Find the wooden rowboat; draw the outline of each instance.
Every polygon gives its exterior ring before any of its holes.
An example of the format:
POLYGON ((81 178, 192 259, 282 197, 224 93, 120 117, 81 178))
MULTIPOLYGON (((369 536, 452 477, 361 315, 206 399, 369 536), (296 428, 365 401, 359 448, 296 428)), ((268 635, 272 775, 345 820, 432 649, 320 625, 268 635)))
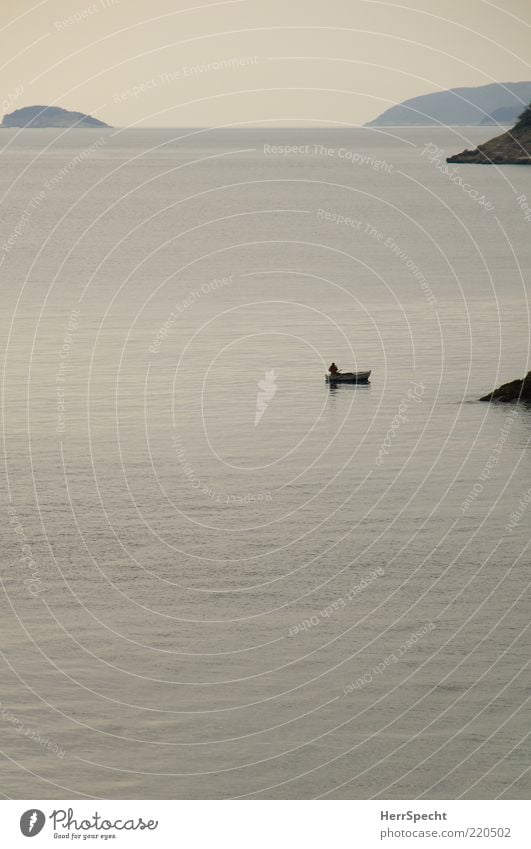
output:
POLYGON ((370 370, 366 371, 354 372, 347 372, 339 373, 334 375, 330 374, 326 374, 325 377, 326 382, 330 384, 345 383, 350 383, 354 384, 359 383, 369 383, 370 370))

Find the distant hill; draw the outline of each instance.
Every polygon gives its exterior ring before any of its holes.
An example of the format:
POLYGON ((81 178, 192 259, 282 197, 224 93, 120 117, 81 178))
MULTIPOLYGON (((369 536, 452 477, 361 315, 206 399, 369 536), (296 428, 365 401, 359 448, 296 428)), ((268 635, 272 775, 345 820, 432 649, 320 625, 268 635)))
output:
POLYGON ((424 126, 440 123, 446 125, 481 125, 486 118, 501 108, 514 108, 513 118, 508 119, 510 124, 531 99, 531 81, 519 82, 495 83, 477 87, 463 87, 419 96, 392 107, 370 122, 365 126, 424 126))
POLYGON ((110 126, 103 122, 84 113, 66 110, 59 107, 37 105, 20 108, 11 113, 4 116, 1 126, 3 128, 15 127, 44 128, 54 127, 59 128, 71 127, 92 128, 101 128, 110 126))
POLYGON ((516 121, 522 110, 520 103, 518 106, 511 106, 501 107, 495 110, 481 121, 481 125, 505 124, 509 125, 513 125, 516 121))

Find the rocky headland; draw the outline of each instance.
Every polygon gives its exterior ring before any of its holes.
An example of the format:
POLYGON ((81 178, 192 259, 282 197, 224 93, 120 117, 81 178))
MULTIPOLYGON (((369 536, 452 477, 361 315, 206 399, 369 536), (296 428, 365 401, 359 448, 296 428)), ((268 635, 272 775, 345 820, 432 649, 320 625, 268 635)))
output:
POLYGON ((466 149, 461 153, 448 157, 446 161, 450 163, 479 164, 508 164, 531 165, 531 103, 520 116, 518 121, 512 129, 494 138, 472 150, 466 149))
POLYGON ((84 128, 105 128, 110 126, 87 114, 68 110, 58 107, 35 105, 21 108, 5 115, 0 127, 5 128, 65 128, 69 127, 84 128))
POLYGON ((525 378, 512 381, 505 384, 479 399, 481 401, 516 402, 520 402, 531 403, 531 370, 525 378))

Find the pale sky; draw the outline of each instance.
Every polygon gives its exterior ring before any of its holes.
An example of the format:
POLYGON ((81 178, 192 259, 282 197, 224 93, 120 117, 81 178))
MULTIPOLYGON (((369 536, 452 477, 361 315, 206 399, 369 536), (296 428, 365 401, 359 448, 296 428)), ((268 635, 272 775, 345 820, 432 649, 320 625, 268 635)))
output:
POLYGON ((240 124, 341 126, 364 123, 392 105, 416 95, 457 86, 478 85, 496 81, 531 80, 530 55, 531 0, 504 0, 503 4, 476 0, 340 0, 228 0, 208 3, 189 0, 0 0, 2 76, 1 113, 32 104, 56 105, 92 114, 114 126, 212 126, 240 124))

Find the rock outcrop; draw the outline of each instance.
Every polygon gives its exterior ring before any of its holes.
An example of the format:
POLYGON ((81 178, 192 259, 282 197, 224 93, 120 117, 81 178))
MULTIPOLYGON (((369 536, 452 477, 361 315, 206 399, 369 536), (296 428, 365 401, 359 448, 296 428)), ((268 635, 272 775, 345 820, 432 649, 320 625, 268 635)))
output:
POLYGON ((11 113, 4 116, 1 127, 6 128, 16 127, 21 128, 63 128, 67 127, 92 128, 104 128, 110 126, 105 123, 84 113, 71 111, 56 107, 37 105, 18 109, 11 113))
POLYGON ((531 403, 531 370, 524 379, 515 380, 505 384, 479 399, 481 401, 516 402, 520 402, 531 403))
POLYGON ((472 150, 465 149, 462 153, 448 157, 446 161, 450 163, 479 164, 516 164, 531 165, 531 104, 522 114, 514 127, 510 130, 494 138, 472 150))

